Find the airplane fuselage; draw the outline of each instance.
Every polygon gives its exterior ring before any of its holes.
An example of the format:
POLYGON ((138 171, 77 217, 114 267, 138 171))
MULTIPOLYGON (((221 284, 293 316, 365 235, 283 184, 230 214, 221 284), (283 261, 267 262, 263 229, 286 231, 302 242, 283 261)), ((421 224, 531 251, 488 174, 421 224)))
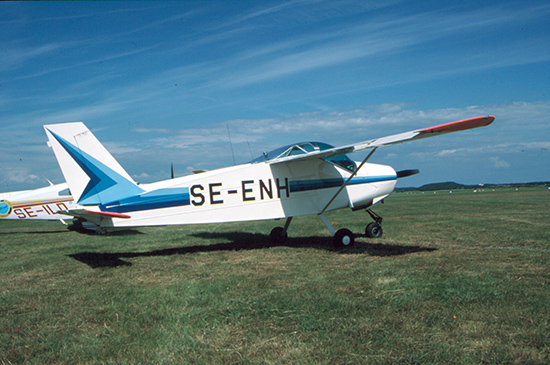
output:
MULTIPOLYGON (((149 226, 175 224, 193 224, 277 219, 322 213, 326 205, 352 173, 323 159, 312 159, 282 164, 256 163, 240 165, 140 186, 145 191, 137 195, 95 206, 89 206, 85 209, 126 215, 130 218, 97 217, 96 224, 106 229, 113 227, 149 226)), ((352 179, 340 195, 330 205, 326 211, 348 207, 354 209, 365 208, 374 204, 388 195, 393 191, 396 183, 396 173, 389 165, 365 164, 352 179)))
POLYGON ((61 210, 68 210, 76 207, 72 197, 68 191, 68 185, 63 183, 34 190, 19 191, 4 193, 0 193, 0 219, 29 220, 49 220, 72 219, 72 216, 60 215, 55 213, 61 210))

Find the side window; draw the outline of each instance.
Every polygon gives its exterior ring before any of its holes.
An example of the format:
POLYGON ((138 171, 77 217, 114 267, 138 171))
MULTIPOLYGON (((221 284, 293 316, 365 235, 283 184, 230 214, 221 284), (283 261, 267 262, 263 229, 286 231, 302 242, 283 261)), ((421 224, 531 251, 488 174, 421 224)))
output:
POLYGON ((61 196, 70 196, 71 194, 69 189, 67 189, 69 188, 65 189, 61 191, 59 191, 58 195, 61 196))
POLYGON ((353 172, 356 170, 356 164, 346 155, 339 155, 341 156, 336 156, 331 158, 327 158, 326 160, 343 168, 348 171, 353 172))

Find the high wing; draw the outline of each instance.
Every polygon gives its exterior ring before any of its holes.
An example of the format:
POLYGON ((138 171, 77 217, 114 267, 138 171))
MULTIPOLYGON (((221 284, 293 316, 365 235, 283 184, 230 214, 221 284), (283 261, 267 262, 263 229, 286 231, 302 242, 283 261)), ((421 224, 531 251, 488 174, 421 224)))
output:
POLYGON ((291 161, 315 158, 329 158, 337 156, 365 150, 372 149, 382 146, 401 143, 405 142, 444 134, 486 126, 492 123, 496 117, 492 116, 485 116, 458 121, 422 129, 412 131, 389 136, 370 140, 354 144, 303 154, 288 156, 269 161, 270 164, 277 164, 291 161))

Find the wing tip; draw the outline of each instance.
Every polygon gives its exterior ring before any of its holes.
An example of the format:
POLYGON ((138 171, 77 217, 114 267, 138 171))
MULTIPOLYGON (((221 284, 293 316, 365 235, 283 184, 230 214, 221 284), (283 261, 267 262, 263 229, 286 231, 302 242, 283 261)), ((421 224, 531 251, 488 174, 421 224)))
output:
POLYGON ((419 130, 416 132, 423 133, 446 133, 465 130, 486 126, 490 125, 495 119, 495 118, 492 114, 487 116, 477 117, 448 123, 419 130))

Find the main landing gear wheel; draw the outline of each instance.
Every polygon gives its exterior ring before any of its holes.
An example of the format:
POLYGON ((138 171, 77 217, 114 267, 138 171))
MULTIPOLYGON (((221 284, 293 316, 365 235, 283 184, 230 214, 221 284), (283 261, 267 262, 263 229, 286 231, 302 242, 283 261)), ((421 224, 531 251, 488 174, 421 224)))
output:
POLYGON ((379 238, 383 235, 383 230, 380 224, 376 222, 371 222, 366 226, 365 233, 366 236, 372 238, 379 238))
POLYGON ((270 234, 270 239, 273 244, 282 244, 286 242, 288 238, 288 235, 285 229, 281 227, 276 227, 274 228, 273 228, 270 234))
POLYGON ((335 247, 350 247, 354 245, 354 237, 353 233, 349 230, 344 228, 337 231, 333 238, 335 247))

